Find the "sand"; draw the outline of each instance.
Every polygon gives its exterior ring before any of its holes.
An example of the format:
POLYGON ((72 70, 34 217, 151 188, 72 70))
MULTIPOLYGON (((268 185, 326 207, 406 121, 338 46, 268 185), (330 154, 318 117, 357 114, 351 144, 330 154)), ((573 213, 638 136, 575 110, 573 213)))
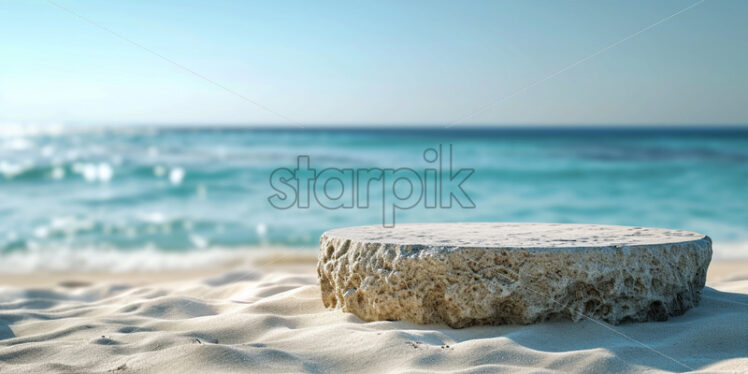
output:
POLYGON ((152 373, 219 372, 360 372, 371 373, 398 372, 552 372, 680 372, 684 371, 725 372, 748 372, 748 261, 712 262, 701 305, 666 322, 630 323, 614 326, 588 320, 577 322, 556 321, 537 324, 451 329, 443 325, 418 325, 401 322, 363 322, 353 315, 323 308, 316 276, 314 255, 257 258, 234 266, 193 271, 138 273, 39 273, 0 276, 0 373, 76 372, 152 373))

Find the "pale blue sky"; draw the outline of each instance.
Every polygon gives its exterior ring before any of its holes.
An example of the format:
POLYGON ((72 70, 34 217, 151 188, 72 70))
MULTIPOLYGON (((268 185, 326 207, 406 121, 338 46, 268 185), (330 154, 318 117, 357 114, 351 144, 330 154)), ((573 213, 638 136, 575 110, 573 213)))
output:
MULTIPOLYGON (((647 1, 372 1, 320 2, 298 1, 247 2, 170 0, 92 1, 53 0, 59 4, 303 124, 447 124, 555 72, 696 2, 679 0, 647 1)), ((468 120, 471 124, 748 124, 748 1, 709 0, 468 120)), ((0 121, 53 121, 95 123, 200 123, 289 124, 284 120, 240 99, 41 0, 0 0, 0 121)))

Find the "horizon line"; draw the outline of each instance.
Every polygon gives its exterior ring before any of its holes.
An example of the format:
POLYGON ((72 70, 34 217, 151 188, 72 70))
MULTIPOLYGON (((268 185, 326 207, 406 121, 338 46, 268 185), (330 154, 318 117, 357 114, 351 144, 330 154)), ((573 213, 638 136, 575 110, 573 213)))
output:
MULTIPOLYGON (((305 130, 303 129, 335 128, 356 129, 354 128, 373 129, 381 128, 392 129, 400 128, 407 129, 426 129, 430 128, 439 129, 446 129, 443 124, 435 122, 386 123, 368 122, 356 122, 346 123, 342 122, 330 123, 321 122, 315 123, 309 123, 307 127, 302 128, 282 123, 262 122, 156 122, 143 121, 139 122, 74 121, 40 121, 8 120, 0 119, 0 125, 4 126, 55 127, 109 127, 144 127, 167 128, 208 128, 289 129, 305 130)), ((748 122, 744 123, 622 123, 484 123, 464 124, 453 128, 489 129, 494 128, 629 128, 748 128, 748 122)))

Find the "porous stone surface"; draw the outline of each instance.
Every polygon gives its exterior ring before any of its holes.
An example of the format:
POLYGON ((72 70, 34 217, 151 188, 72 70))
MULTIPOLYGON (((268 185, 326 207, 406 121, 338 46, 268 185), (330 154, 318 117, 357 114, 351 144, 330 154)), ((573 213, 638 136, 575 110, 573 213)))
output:
POLYGON ((521 223, 446 223, 442 224, 405 224, 390 228, 367 226, 338 229, 323 233, 317 268, 324 306, 340 308, 365 320, 404 320, 423 324, 442 323, 458 328, 483 324, 524 324, 553 319, 579 320, 588 317, 616 324, 625 321, 660 321, 682 313, 698 304, 712 253, 710 237, 692 232, 652 228, 596 225, 521 223))

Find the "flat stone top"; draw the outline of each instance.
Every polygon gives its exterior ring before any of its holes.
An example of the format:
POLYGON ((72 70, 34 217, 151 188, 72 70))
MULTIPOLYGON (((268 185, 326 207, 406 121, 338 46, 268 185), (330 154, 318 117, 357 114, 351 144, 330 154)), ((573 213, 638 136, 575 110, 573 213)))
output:
POLYGON ((351 240, 357 242, 377 244, 411 245, 441 247, 495 248, 508 249, 533 249, 537 250, 550 249, 572 249, 667 244, 709 240, 705 235, 687 231, 656 228, 603 225, 578 224, 530 223, 427 223, 425 224, 399 224, 392 228, 386 228, 378 225, 372 226, 360 226, 337 229, 326 232, 323 236, 351 240))

